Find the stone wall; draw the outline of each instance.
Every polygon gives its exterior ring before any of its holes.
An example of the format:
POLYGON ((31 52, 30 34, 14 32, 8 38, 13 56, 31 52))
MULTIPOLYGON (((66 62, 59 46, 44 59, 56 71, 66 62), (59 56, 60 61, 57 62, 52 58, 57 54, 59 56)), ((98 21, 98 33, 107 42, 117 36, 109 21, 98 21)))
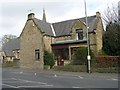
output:
POLYGON ((95 33, 91 33, 89 34, 90 40, 90 48, 94 54, 95 55, 97 55, 96 51, 97 53, 97 51, 96 38, 96 34, 95 33))
POLYGON ((13 50, 13 54, 15 58, 16 59, 20 59, 20 53, 19 55, 20 51, 21 50, 13 50))
POLYGON ((45 50, 50 51, 48 52, 52 52, 51 45, 51 44, 53 41, 53 37, 51 37, 46 35, 43 37, 45 50))
POLYGON ((43 61, 43 57, 44 51, 43 53, 44 49, 43 45, 44 41, 43 43, 43 37, 40 31, 39 29, 38 31, 38 29, 34 23, 32 19, 30 20, 28 20, 24 28, 22 34, 21 32, 20 41, 20 67, 23 68, 36 68, 43 69, 43 65, 44 65, 43 61), (38 49, 40 50, 40 59, 38 62, 35 58, 35 50, 38 49))
POLYGON ((76 39, 76 30, 78 29, 82 29, 83 31, 83 39, 86 39, 86 27, 84 23, 79 20, 78 20, 73 24, 72 29, 72 34, 71 32, 72 39, 76 39))
POLYGON ((59 41, 71 40, 71 36, 59 36, 61 37, 56 37, 54 41, 54 42, 59 41))
POLYGON ((98 52, 102 49, 103 45, 103 37, 102 39, 103 35, 102 37, 103 33, 103 25, 100 13, 98 12, 96 12, 97 19, 98 19, 96 33, 96 38, 97 52, 98 55, 98 52))

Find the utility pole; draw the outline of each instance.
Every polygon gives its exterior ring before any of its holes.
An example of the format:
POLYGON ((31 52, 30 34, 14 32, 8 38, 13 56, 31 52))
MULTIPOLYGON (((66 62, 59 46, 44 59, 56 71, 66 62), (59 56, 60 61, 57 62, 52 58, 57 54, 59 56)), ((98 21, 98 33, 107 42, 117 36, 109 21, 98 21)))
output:
POLYGON ((87 70, 89 74, 90 72, 90 59, 91 59, 90 55, 90 51, 89 38, 89 30, 88 32, 89 27, 88 26, 87 13, 86 0, 84 0, 85 7, 85 11, 86 23, 87 35, 87 53, 88 51, 87 55, 86 59, 87 57, 87 70))

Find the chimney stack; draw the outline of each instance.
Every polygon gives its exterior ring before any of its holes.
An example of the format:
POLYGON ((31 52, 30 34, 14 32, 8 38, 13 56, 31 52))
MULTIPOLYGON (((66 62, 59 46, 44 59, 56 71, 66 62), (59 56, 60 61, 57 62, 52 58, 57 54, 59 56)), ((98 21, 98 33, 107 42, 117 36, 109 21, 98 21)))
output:
POLYGON ((99 17, 97 18, 101 17, 101 16, 100 12, 96 12, 96 17, 99 17))
POLYGON ((28 13, 28 20, 31 19, 33 19, 35 15, 34 13, 30 13, 29 15, 28 13))

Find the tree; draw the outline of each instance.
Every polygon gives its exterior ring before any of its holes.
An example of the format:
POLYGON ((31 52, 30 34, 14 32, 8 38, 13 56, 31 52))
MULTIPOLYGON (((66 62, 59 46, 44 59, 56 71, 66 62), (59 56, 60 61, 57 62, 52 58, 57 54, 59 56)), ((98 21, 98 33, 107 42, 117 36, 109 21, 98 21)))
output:
MULTIPOLYGON (((87 63, 87 47, 81 47, 79 48, 78 48, 76 52, 75 52, 73 56, 73 60, 71 64, 76 65, 86 65, 87 63)), ((92 64, 94 59, 95 59, 94 55, 90 49, 90 55, 92 60, 92 64)))
POLYGON ((3 45, 9 41, 9 40, 17 38, 17 36, 10 34, 6 35, 4 35, 1 39, 1 44, 3 45))
POLYGON ((103 49, 106 54, 111 55, 120 55, 120 23, 118 17, 118 6, 116 6, 116 7, 112 5, 111 9, 109 6, 106 11, 105 16, 103 19, 105 21, 106 25, 106 30, 104 31, 103 38, 103 49))
POLYGON ((103 19, 104 20, 106 25, 110 23, 111 22, 118 22, 118 6, 116 6, 112 5, 112 7, 108 6, 106 11, 105 12, 103 19))
POLYGON ((53 54, 48 52, 48 51, 45 50, 44 53, 44 65, 50 65, 50 69, 51 68, 53 67, 55 63, 53 54))
POLYGON ((103 36, 103 49, 105 52, 106 53, 109 55, 115 55, 113 56, 118 55, 120 55, 120 24, 117 22, 112 23, 114 22, 109 23, 106 27, 106 30, 103 36))

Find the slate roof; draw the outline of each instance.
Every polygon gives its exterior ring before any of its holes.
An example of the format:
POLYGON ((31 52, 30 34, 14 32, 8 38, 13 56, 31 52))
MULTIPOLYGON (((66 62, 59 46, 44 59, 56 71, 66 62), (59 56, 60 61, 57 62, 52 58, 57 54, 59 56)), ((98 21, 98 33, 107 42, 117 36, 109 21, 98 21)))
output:
POLYGON ((68 20, 66 21, 55 23, 52 24, 55 31, 57 37, 58 36, 69 35, 73 24, 76 20, 68 20))
MULTIPOLYGON (((95 14, 94 16, 90 16, 87 18, 88 22, 89 32, 95 31, 93 30, 97 28, 96 25, 97 27, 97 19, 95 14)), ((80 19, 82 22, 86 22, 85 17, 84 18, 80 18, 80 19)))
POLYGON ((51 28, 51 24, 47 22, 34 18, 33 20, 38 27, 41 31, 46 33, 47 35, 54 36, 54 35, 51 28))
MULTIPOLYGON (((83 21, 81 22, 85 23, 85 17, 83 18, 76 19, 64 21, 56 23, 54 23, 52 24, 54 28, 56 35, 57 36, 69 35, 71 31, 71 29, 74 23, 78 20, 83 21)), ((96 30, 97 18, 96 20, 96 15, 92 16, 91 16, 86 19, 88 19, 89 31, 90 32, 92 32, 95 28, 96 30)))
MULTIPOLYGON (((78 20, 83 21, 81 22, 85 23, 85 19, 86 19, 85 17, 81 18, 75 19, 63 21, 54 23, 50 24, 52 23, 45 22, 36 18, 33 19, 33 20, 37 26, 41 31, 46 33, 47 35, 54 36, 51 26, 52 25, 54 29, 56 36, 59 36, 70 35, 71 30, 74 23, 78 20)), ((96 29, 97 20, 96 15, 92 16, 91 16, 87 18, 88 19, 89 32, 91 32, 95 29, 96 29)))
POLYGON ((6 55, 7 56, 13 56, 13 50, 18 49, 20 49, 20 43, 19 39, 13 39, 7 42, 7 43, 2 46, 2 51, 4 51, 6 55))

